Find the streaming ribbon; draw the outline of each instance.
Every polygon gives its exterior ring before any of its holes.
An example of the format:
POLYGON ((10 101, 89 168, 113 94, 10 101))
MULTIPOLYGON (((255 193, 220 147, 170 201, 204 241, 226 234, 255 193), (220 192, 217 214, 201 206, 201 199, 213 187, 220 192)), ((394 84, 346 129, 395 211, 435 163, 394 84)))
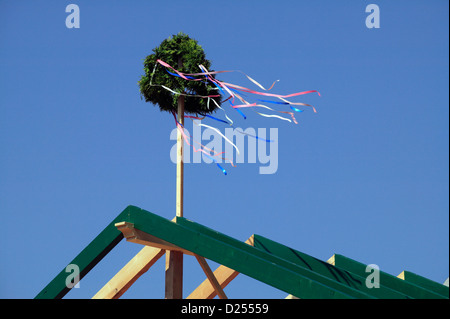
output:
MULTIPOLYGON (((197 150, 194 145, 189 142, 189 137, 185 134, 184 130, 184 126, 177 120, 175 112, 172 112, 178 130, 181 134, 184 140, 187 144, 193 148, 194 152, 198 152, 199 151, 203 153, 207 157, 211 159, 221 170, 224 174, 224 175, 228 175, 225 169, 220 165, 215 157, 220 155, 224 153, 224 152, 219 153, 204 146, 196 141, 192 138, 190 139, 201 146, 197 150), (214 152, 214 155, 210 154, 214 152)), ((222 159, 227 160, 230 162, 233 167, 235 167, 234 163, 230 160, 222 157, 222 159)), ((193 118, 202 120, 201 119, 201 118, 189 116, 184 116, 192 119, 193 118)), ((208 125, 200 124, 201 125, 207 126, 208 125)))
MULTIPOLYGON (((214 120, 234 127, 233 121, 227 114, 227 113, 213 98, 220 97, 220 95, 211 95, 205 96, 189 94, 177 92, 163 85, 152 84, 153 76, 158 63, 165 68, 166 72, 173 76, 179 77, 187 81, 201 81, 207 84, 210 82, 225 96, 229 95, 223 102, 228 101, 232 108, 246 119, 246 115, 239 109, 244 108, 249 108, 261 116, 269 118, 274 118, 298 124, 293 113, 304 111, 293 106, 302 106, 311 107, 314 113, 317 113, 316 109, 311 105, 305 103, 295 102, 291 102, 285 99, 312 93, 316 93, 320 96, 319 92, 315 90, 304 91, 283 95, 266 92, 256 91, 242 86, 220 81, 210 75, 233 72, 238 72, 242 74, 250 81, 264 91, 270 91, 279 80, 274 81, 271 86, 267 89, 251 77, 241 71, 226 70, 222 71, 208 71, 203 65, 199 65, 201 73, 185 73, 181 72, 162 60, 158 59, 155 64, 151 77, 150 86, 159 86, 174 94, 189 97, 207 98, 207 108, 209 109, 211 99, 216 107, 224 112, 225 120, 206 114, 198 113, 203 117, 185 115, 186 118, 190 118, 195 125, 206 127, 215 131, 228 143, 232 145, 240 155, 239 148, 216 128, 205 124, 195 122, 194 119, 198 120, 202 120, 206 117, 214 120), (242 92, 267 97, 277 98, 280 101, 275 101, 264 99, 256 99, 260 102, 278 105, 286 105, 295 112, 285 111, 276 110, 266 105, 258 103, 248 103, 242 96, 242 92), (271 111, 290 115, 291 119, 274 114, 267 114, 256 111, 254 108, 263 108, 271 111), (235 99, 240 100, 241 104, 235 104, 235 99)), ((226 170, 218 163, 217 156, 223 155, 224 151, 219 153, 204 146, 185 134, 183 125, 179 123, 176 117, 176 113, 172 112, 178 129, 186 143, 193 148, 194 152, 201 152, 213 161, 226 176, 226 170), (197 143, 200 147, 196 148, 193 143, 197 143), (190 138, 193 142, 189 142, 190 138)), ((274 142, 245 132, 237 128, 234 129, 240 133, 268 142, 274 142)), ((227 158, 221 157, 222 159, 230 162, 232 166, 235 166, 233 162, 227 158)))

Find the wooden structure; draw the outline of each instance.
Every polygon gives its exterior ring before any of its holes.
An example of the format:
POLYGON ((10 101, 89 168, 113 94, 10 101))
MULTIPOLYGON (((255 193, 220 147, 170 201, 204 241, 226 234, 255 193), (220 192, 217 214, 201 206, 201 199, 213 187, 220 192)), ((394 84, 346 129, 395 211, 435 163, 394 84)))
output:
MULTIPOLYGON (((336 254, 327 262, 318 259, 259 235, 252 235, 246 242, 242 242, 182 217, 176 217, 171 221, 134 206, 129 206, 112 221, 71 263, 79 266, 81 279, 123 238, 130 242, 144 245, 143 249, 120 270, 93 298, 117 299, 144 273, 160 258, 168 251, 195 256, 206 275, 206 279, 186 298, 199 299, 228 298, 223 289, 240 273, 244 274, 281 290, 297 298, 384 299, 449 299, 449 287, 406 271, 396 277, 381 271, 379 273, 379 288, 369 288, 366 284, 367 274, 365 265, 344 256, 336 254), (221 264, 214 272, 209 268, 206 258, 221 264)), ((67 274, 64 269, 35 297, 39 299, 49 299, 62 298, 71 289, 66 286, 67 274)))
MULTIPOLYGON (((165 286, 165 299, 182 299, 183 285, 183 253, 176 250, 166 250, 165 286)), ((177 156, 176 191, 176 217, 184 217, 183 211, 184 197, 184 141, 180 130, 177 130, 177 156)), ((184 96, 180 95, 178 99, 177 120, 184 128, 184 96)), ((181 57, 178 57, 178 68, 182 69, 182 61, 181 57)))

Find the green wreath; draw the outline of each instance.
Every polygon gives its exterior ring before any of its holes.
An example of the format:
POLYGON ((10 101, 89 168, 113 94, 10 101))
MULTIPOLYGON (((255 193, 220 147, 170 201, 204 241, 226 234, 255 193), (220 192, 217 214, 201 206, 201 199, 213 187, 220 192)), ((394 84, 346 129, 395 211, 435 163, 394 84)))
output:
MULTIPOLYGON (((210 71, 211 62, 207 58, 202 48, 196 41, 184 33, 180 33, 165 40, 157 47, 152 50, 154 53, 147 56, 144 62, 144 68, 145 74, 138 83, 140 87, 141 97, 143 96, 146 102, 150 102, 159 106, 161 111, 176 112, 179 95, 172 93, 163 87, 164 86, 176 92, 195 96, 187 96, 185 99, 185 113, 196 114, 212 113, 217 107, 215 103, 203 97, 213 95, 219 96, 210 98, 220 105, 221 97, 219 92, 214 84, 209 81, 189 81, 182 78, 169 74, 164 67, 156 62, 159 59, 167 63, 182 73, 201 73, 199 65, 202 65, 210 71), (182 67, 178 69, 178 63, 180 57, 182 62, 182 67)), ((209 76, 214 78, 214 74, 209 76)))

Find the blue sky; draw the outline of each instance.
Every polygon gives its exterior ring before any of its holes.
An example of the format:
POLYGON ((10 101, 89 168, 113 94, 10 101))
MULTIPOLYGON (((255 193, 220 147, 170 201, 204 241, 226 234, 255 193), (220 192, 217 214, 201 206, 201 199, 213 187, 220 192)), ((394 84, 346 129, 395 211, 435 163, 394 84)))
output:
MULTIPOLYGON (((242 70, 265 86, 280 78, 273 93, 283 94, 314 89, 322 93, 291 100, 315 105, 317 114, 308 109, 297 116, 299 125, 252 115, 245 120, 234 116, 239 127, 278 128, 278 169, 275 175, 259 175, 259 164, 243 163, 234 168, 224 163, 229 175, 225 176, 212 164, 185 164, 185 217, 243 241, 254 232, 326 261, 335 252, 367 264, 376 263, 382 270, 396 276, 405 269, 442 283, 449 276, 449 82, 448 1, 234 1, 218 2, 192 1, 0 1, 0 208, 3 225, 0 237, 0 298, 32 298, 60 271, 127 205, 135 205, 171 220, 175 214, 175 165, 170 160, 170 133, 174 126, 172 116, 141 100, 137 83, 143 73, 143 59, 168 36, 183 31, 200 42, 215 70, 242 70), (380 6, 380 29, 367 29, 365 7, 372 2, 380 6), (67 29, 65 7, 72 2, 80 7, 80 29, 67 29)), ((122 241, 66 298, 90 298, 142 247, 122 241)), ((122 298, 164 298, 164 261, 158 261, 122 298)), ((230 298, 284 298, 287 294, 240 274, 225 290, 230 298)), ((199 265, 189 256, 185 258, 185 296, 205 278, 199 265)), ((240 75, 217 76, 247 87, 253 85, 240 75)), ((222 129, 215 121, 203 121, 222 129)))

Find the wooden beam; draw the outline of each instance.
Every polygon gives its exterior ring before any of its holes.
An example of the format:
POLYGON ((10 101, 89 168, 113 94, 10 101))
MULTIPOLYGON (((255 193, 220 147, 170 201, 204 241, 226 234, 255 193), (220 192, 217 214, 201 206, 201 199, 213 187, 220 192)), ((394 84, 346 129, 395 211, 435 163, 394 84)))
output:
MULTIPOLYGON (((163 240, 134 228, 134 224, 130 222, 121 222, 113 224, 123 235, 128 241, 144 245, 146 246, 121 270, 92 298, 95 299, 117 299, 126 292, 132 284, 154 264, 168 250, 173 250, 193 254, 189 252, 163 240)), ((175 217, 172 221, 175 221, 175 217)))
MULTIPOLYGON (((183 151, 184 141, 181 130, 177 130, 177 164, 176 187, 176 217, 183 217, 183 203, 184 191, 183 193, 184 185, 184 153, 183 151)), ((178 100, 177 119, 180 124, 184 129, 184 107, 185 101, 183 95, 179 95, 178 100)), ((181 57, 178 57, 178 68, 181 69, 183 65, 181 57)))
POLYGON ((440 295, 448 299, 449 297, 449 287, 426 278, 408 271, 404 271, 397 276, 397 277, 401 279, 405 282, 418 286, 428 291, 430 291, 440 295))
MULTIPOLYGON (((145 242, 140 238, 141 232, 136 230, 133 223, 125 222, 121 222, 113 224, 123 235, 128 241, 139 243, 147 245, 137 254, 104 286, 94 295, 92 299, 117 299, 121 297, 138 278, 148 271, 151 266, 164 255, 166 249, 170 247, 164 247, 164 242, 153 236, 156 240, 156 244, 152 246, 147 242, 145 242)), ((175 218, 171 220, 175 222, 175 218)), ((146 239, 150 239, 147 236, 146 239)))
MULTIPOLYGON (((182 299, 183 281, 183 253, 178 251, 171 250, 166 252, 165 290, 165 299, 182 299)), ((184 140, 180 129, 184 129, 184 108, 185 100, 183 95, 179 95, 178 100, 177 119, 181 126, 179 130, 177 130, 177 164, 176 187, 176 217, 183 217, 184 178, 184 153, 183 148, 184 144, 184 140)), ((182 69, 183 65, 182 56, 178 56, 178 69, 182 69)))
POLYGON ((141 276, 165 254, 165 250, 148 246, 146 246, 136 255, 102 288, 94 295, 92 299, 117 299, 121 297, 137 279, 141 276))
POLYGON ((409 296, 387 285, 387 280, 380 279, 381 285, 376 289, 372 289, 366 285, 366 278, 370 274, 366 272, 366 265, 353 263, 356 267, 352 267, 351 270, 340 267, 336 259, 337 255, 331 258, 326 263, 316 258, 259 235, 255 235, 255 247, 265 251, 275 256, 277 256, 298 266, 312 271, 320 276, 333 280, 329 283, 329 287, 336 289, 342 285, 346 285, 349 288, 355 289, 359 292, 353 295, 357 298, 362 298, 357 296, 358 293, 362 293, 372 298, 391 299, 407 299, 409 296))
POLYGON ((336 266, 335 263, 335 255, 331 256, 327 261, 327 263, 332 264, 330 265, 336 266))
MULTIPOLYGON (((212 285, 207 277, 186 299, 213 299, 217 294, 217 292, 212 285)), ((216 278, 219 284, 222 289, 226 287, 239 273, 239 272, 225 266, 221 265, 213 273, 214 277, 216 278)))
MULTIPOLYGON (((393 290, 406 296, 409 298, 422 299, 437 299, 442 298, 442 296, 430 290, 418 287, 419 286, 400 279, 390 274, 380 271, 379 272, 379 279, 380 287, 375 289, 370 289, 374 292, 376 291, 381 293, 387 289, 393 290)), ((359 262, 350 258, 335 253, 327 262, 331 264, 341 271, 345 271, 352 275, 356 275, 365 280, 371 271, 367 269, 367 265, 359 262)), ((390 298, 385 292, 383 295, 379 295, 378 298, 390 298)))
POLYGON ((139 244, 153 247, 163 249, 163 250, 179 252, 190 255, 193 255, 193 253, 152 235, 135 228, 133 223, 125 222, 115 223, 115 227, 122 232, 127 241, 139 244))
MULTIPOLYGON (((217 292, 208 278, 207 278, 185 299, 213 299, 217 294, 217 292)), ((223 290, 234 278, 236 278, 239 272, 225 266, 221 265, 212 273, 223 290)), ((245 242, 251 246, 253 246, 254 240, 253 235, 245 242)))
POLYGON ((166 257, 165 280, 165 299, 182 299, 182 289, 183 285, 182 281, 183 259, 183 253, 175 251, 166 251, 166 257))
MULTIPOLYGON (((115 219, 111 221, 105 229, 80 252, 69 264, 74 264, 78 266, 80 270, 80 280, 105 256, 123 239, 122 233, 118 231, 114 224, 120 221, 126 220, 128 213, 128 207, 118 215, 115 219)), ((66 280, 68 274, 65 266, 60 272, 35 298, 38 299, 61 299, 72 289, 67 287, 66 280)))
POLYGON ((226 295, 209 266, 204 258, 195 254, 195 256, 200 265, 204 272, 207 277, 207 278, 214 289, 216 293, 219 297, 221 299, 228 299, 226 295))

